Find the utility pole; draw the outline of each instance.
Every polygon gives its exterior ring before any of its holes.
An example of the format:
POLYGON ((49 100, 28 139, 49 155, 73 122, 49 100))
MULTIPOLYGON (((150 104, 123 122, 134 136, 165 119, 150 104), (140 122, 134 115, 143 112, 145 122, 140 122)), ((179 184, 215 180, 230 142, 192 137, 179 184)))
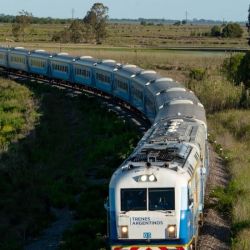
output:
POLYGON ((74 20, 74 16, 75 10, 76 9, 72 8, 72 22, 74 20))
POLYGON ((185 12, 185 17, 186 23, 187 25, 188 15, 188 11, 185 12))

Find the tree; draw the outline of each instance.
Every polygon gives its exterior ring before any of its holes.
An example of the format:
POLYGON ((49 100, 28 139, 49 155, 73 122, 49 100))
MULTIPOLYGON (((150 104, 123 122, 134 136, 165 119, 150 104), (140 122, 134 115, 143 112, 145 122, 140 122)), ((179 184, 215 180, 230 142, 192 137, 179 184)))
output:
POLYGON ((231 55, 231 56, 225 59, 222 65, 222 71, 226 76, 228 80, 233 82, 237 85, 240 84, 240 78, 241 78, 239 74, 239 68, 242 60, 244 56, 243 54, 234 54, 236 55, 231 55))
POLYGON ((239 81, 244 83, 245 87, 249 89, 250 87, 250 53, 248 50, 244 56, 241 61, 238 69, 239 81))
POLYGON ((85 25, 87 30, 88 30, 87 33, 93 33, 95 37, 95 39, 97 43, 101 43, 103 40, 107 35, 106 26, 107 28, 108 12, 108 7, 105 6, 101 3, 95 3, 90 10, 91 11, 88 11, 86 16, 84 17, 83 21, 85 25))
POLYGON ((69 28, 71 35, 70 40, 72 41, 70 42, 78 43, 82 41, 83 40, 84 28, 82 24, 79 20, 74 20, 71 24, 69 28))
POLYGON ((222 33, 222 37, 229 38, 238 38, 242 37, 243 31, 243 30, 239 24, 237 23, 230 23, 228 24, 223 28, 222 33))
POLYGON ((211 30, 211 36, 216 37, 220 37, 221 35, 221 27, 217 25, 216 25, 212 27, 211 30))
POLYGON ((19 12, 19 16, 18 14, 15 19, 15 23, 13 23, 12 28, 12 32, 14 36, 18 41, 21 34, 23 37, 23 42, 24 40, 25 34, 25 30, 30 24, 33 18, 32 13, 30 13, 24 10, 23 10, 19 12))

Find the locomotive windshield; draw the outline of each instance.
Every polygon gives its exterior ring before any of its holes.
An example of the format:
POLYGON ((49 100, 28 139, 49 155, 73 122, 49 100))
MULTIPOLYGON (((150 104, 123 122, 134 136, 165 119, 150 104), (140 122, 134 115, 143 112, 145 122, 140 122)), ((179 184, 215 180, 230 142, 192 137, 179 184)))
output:
POLYGON ((144 187, 144 189, 121 189, 121 210, 124 211, 131 211, 129 210, 136 211, 147 210, 147 202, 146 204, 147 196, 147 191, 144 187))
POLYGON ((173 210, 175 209, 175 205, 174 188, 166 188, 160 189, 156 188, 158 189, 149 189, 149 210, 153 211, 154 210, 173 210))
POLYGON ((139 188, 141 189, 121 189, 121 211, 143 211, 147 210, 147 202, 148 204, 148 208, 150 211, 165 210, 175 210, 175 197, 174 188, 152 188, 148 189, 144 188, 139 188), (147 200, 147 192, 148 190, 148 203, 147 200))

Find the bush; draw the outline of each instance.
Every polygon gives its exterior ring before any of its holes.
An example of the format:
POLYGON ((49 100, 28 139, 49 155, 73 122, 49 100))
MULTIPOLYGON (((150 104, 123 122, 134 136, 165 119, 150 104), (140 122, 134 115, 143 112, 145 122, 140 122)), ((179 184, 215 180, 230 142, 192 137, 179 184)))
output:
POLYGON ((250 88, 250 52, 248 51, 242 59, 238 68, 238 72, 239 82, 243 82, 247 88, 250 88))
POLYGON ((230 57, 225 59, 222 66, 222 71, 225 75, 229 81, 232 81, 238 84, 240 82, 239 71, 239 67, 241 63, 242 59, 245 56, 242 54, 235 54, 237 55, 230 56, 230 57))
POLYGON ((243 30, 239 24, 237 23, 230 23, 228 24, 223 28, 222 33, 222 37, 229 38, 238 38, 242 37, 243 31, 243 30))
POLYGON ((237 54, 229 58, 225 59, 222 66, 222 70, 226 76, 228 80, 232 81, 237 84, 244 83, 244 84, 246 88, 250 88, 250 52, 248 52, 244 55, 245 54, 237 54))
POLYGON ((218 201, 216 204, 216 208, 220 211, 227 214, 230 214, 232 210, 233 205, 237 199, 237 197, 243 193, 243 192, 238 186, 235 182, 230 182, 228 186, 226 188, 218 187, 213 190, 211 196, 218 199, 218 201))
POLYGON ((217 25, 216 25, 212 27, 211 30, 211 36, 216 37, 220 37, 221 35, 221 27, 217 25))
POLYGON ((230 82, 222 79, 220 80, 212 78, 209 78, 202 81, 190 81, 188 87, 195 92, 197 96, 205 107, 207 112, 210 113, 221 110, 226 109, 235 108, 239 106, 240 104, 242 93, 241 87, 235 86, 230 82))
POLYGON ((207 69, 198 68, 194 68, 196 69, 191 69, 189 75, 190 79, 200 81, 205 79, 207 71, 205 70, 207 69))

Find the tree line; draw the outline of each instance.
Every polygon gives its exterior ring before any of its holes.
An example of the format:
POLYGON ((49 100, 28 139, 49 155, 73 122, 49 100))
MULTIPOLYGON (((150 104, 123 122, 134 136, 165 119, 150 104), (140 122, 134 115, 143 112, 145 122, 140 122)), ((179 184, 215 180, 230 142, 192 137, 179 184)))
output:
MULTIPOLYGON (((108 8, 101 3, 95 3, 87 13, 83 19, 76 19, 66 23, 66 19, 64 20, 67 25, 65 26, 64 30, 58 32, 53 35, 52 40, 53 41, 66 43, 71 42, 75 43, 86 42, 94 42, 98 44, 102 43, 102 41, 106 38, 107 34, 108 8)), ((33 14, 23 10, 18 13, 12 25, 12 33, 16 41, 18 41, 22 38, 23 42, 25 39, 26 31, 30 24, 34 23, 34 19, 33 14)))

